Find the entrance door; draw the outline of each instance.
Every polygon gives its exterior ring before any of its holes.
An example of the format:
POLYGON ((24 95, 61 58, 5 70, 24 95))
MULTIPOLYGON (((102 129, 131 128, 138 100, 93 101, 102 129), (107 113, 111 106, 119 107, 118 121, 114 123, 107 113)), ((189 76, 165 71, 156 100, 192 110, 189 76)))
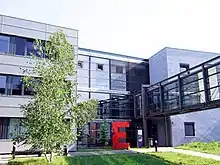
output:
POLYGON ((148 132, 149 133, 148 136, 150 141, 150 139, 154 141, 151 142, 149 141, 149 145, 154 145, 155 140, 158 140, 158 135, 157 124, 152 124, 152 120, 151 122, 147 122, 149 123, 148 132))
POLYGON ((158 135, 157 124, 152 124, 152 137, 154 140, 158 140, 158 135))

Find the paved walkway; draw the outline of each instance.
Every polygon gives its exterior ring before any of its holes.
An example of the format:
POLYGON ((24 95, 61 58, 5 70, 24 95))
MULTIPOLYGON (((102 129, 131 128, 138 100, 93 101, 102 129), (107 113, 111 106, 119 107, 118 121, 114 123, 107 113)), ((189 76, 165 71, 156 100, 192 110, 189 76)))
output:
MULTIPOLYGON (((177 149, 170 147, 159 147, 158 150, 158 152, 172 152, 184 154, 188 155, 197 156, 205 158, 208 158, 220 161, 220 156, 216 155, 203 153, 189 150, 177 149)), ((155 148, 150 148, 148 149, 132 149, 130 150, 135 151, 139 153, 145 153, 154 152, 155 150, 155 148)))

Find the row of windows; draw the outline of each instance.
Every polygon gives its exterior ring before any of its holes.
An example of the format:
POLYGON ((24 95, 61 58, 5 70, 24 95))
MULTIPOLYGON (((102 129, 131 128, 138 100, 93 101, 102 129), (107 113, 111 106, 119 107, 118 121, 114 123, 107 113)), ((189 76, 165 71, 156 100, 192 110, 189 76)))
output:
POLYGON ((33 94, 33 90, 31 88, 27 88, 23 82, 22 81, 22 77, 20 76, 1 75, 0 76, 0 94, 5 95, 31 95, 33 94))
POLYGON ((0 53, 6 54, 10 54, 14 55, 14 54, 22 56, 31 56, 31 53, 35 53, 37 57, 38 56, 39 56, 35 50, 34 49, 34 40, 32 39, 30 39, 14 36, 0 35, 0 53))

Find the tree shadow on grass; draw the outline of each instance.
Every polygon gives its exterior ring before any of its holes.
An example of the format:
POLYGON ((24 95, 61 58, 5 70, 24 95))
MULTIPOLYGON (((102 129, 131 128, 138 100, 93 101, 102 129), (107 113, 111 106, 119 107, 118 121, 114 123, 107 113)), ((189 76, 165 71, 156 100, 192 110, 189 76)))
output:
POLYGON ((146 164, 153 165, 180 165, 176 163, 173 163, 162 158, 154 155, 144 154, 118 154, 116 155, 107 155, 89 156, 82 156, 70 157, 66 157, 65 160, 68 165, 110 165, 148 165, 146 164))

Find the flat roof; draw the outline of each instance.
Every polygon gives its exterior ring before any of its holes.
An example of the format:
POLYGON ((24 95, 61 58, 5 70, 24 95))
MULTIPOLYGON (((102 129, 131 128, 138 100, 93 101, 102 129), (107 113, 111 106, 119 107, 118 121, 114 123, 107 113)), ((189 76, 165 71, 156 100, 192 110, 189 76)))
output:
POLYGON ((137 57, 127 55, 114 53, 104 51, 96 50, 92 49, 84 48, 79 47, 79 50, 90 52, 103 54, 115 56, 120 57, 132 58, 133 59, 146 61, 147 63, 148 59, 137 57))
POLYGON ((79 31, 79 30, 72 28, 70 28, 58 25, 51 24, 43 22, 30 20, 28 19, 20 18, 12 16, 1 14, 0 15, 1 16, 8 17, 16 19, 21 20, 32 22, 42 24, 53 26, 66 29, 72 30, 79 31))

